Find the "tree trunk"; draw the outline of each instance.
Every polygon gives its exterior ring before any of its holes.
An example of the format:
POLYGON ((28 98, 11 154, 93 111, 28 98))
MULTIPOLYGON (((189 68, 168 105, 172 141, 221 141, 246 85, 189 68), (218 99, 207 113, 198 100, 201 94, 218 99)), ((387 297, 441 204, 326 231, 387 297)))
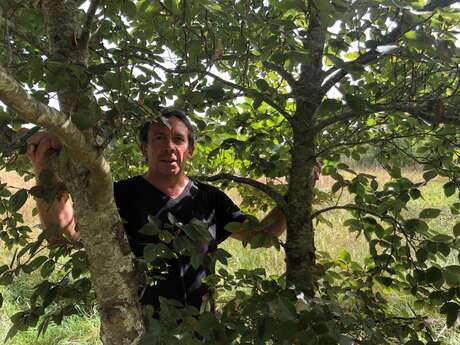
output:
MULTIPOLYGON (((133 256, 125 235, 123 225, 112 197, 110 200, 96 202, 91 192, 92 177, 86 169, 77 167, 73 161, 67 168, 65 183, 73 199, 75 214, 81 234, 81 238, 88 258, 92 284, 95 289, 101 316, 101 338, 104 345, 136 345, 144 332, 144 328, 138 294, 137 278, 133 263, 133 256)), ((105 193, 113 194, 111 185, 105 193)))
POLYGON ((286 268, 287 280, 290 285, 294 285, 296 289, 303 292, 308 296, 312 297, 314 294, 314 285, 313 268, 315 261, 314 231, 311 220, 312 208, 312 203, 314 191, 314 178, 313 171, 315 164, 314 136, 298 127, 294 129, 294 142, 291 154, 291 168, 289 180, 288 201, 287 233, 286 248, 286 268))
POLYGON ((315 114, 324 96, 321 85, 323 81, 322 61, 325 42, 325 29, 321 24, 319 11, 313 2, 309 2, 309 19, 308 28, 303 37, 303 45, 310 58, 310 64, 302 64, 300 78, 295 84, 292 92, 296 101, 296 112, 290 121, 293 132, 293 145, 291 151, 291 167, 289 179, 286 252, 287 278, 288 283, 308 296, 313 297, 315 284, 314 270, 315 260, 314 230, 311 218, 312 212, 312 203, 314 195, 314 168, 316 164, 315 139, 317 134, 315 130, 315 114))
MULTIPOLYGON (((113 199, 113 183, 108 165, 105 164, 103 171, 82 165, 79 161, 69 159, 63 163, 61 159, 58 173, 67 187, 72 197, 78 227, 84 247, 88 257, 92 283, 95 290, 101 315, 101 340, 106 345, 136 345, 144 332, 141 309, 138 297, 138 287, 134 265, 134 258, 124 233, 124 228, 113 199)), ((50 56, 54 61, 86 67, 87 63, 87 45, 80 46, 79 37, 81 29, 77 0, 42 0, 42 8, 48 35, 50 56)), ((88 89, 88 85, 82 85, 82 81, 76 78, 70 78, 67 87, 57 92, 61 111, 71 117, 78 112, 94 109, 94 99, 88 89)), ((102 155, 101 149, 96 145, 93 131, 84 131, 83 135, 95 155, 102 155)))

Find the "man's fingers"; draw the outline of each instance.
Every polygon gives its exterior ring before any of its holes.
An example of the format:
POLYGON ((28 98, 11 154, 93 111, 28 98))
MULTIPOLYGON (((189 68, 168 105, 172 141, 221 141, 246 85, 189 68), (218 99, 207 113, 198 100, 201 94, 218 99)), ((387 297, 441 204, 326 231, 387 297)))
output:
POLYGON ((50 136, 50 134, 46 132, 40 132, 36 133, 26 140, 28 144, 33 144, 37 145, 46 137, 50 136))
POLYGON ((314 175, 315 180, 319 180, 319 179, 321 176, 322 164, 318 161, 317 160, 316 164, 313 169, 314 175))
POLYGON ((35 162, 35 152, 37 145, 35 144, 28 144, 27 147, 26 154, 30 161, 35 162))
POLYGON ((44 138, 39 144, 37 147, 37 149, 35 151, 35 161, 38 162, 42 162, 47 151, 52 148, 52 144, 50 138, 44 138))

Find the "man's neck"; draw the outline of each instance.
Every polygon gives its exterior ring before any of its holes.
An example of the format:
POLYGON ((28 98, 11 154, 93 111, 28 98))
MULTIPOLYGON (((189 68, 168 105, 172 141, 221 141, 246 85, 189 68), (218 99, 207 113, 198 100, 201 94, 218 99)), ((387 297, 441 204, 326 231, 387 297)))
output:
POLYGON ((150 171, 146 172, 143 177, 158 189, 170 197, 175 198, 179 196, 183 191, 189 182, 189 178, 183 173, 176 175, 163 175, 150 171))

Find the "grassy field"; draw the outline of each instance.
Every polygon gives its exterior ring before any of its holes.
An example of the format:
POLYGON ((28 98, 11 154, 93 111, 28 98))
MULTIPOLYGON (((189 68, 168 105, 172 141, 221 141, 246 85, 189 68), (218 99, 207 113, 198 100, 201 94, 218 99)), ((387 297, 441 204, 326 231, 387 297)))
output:
MULTIPOLYGON (((44 336, 37 338, 35 330, 30 330, 19 334, 7 343, 14 345, 34 344, 39 345, 101 344, 98 338, 99 327, 96 312, 65 320, 61 326, 51 325, 44 336)), ((316 246, 318 250, 327 251, 331 256, 335 256, 343 250, 347 250, 355 261, 362 262, 368 253, 367 243, 364 239, 348 232, 347 228, 342 225, 347 216, 347 211, 331 211, 326 215, 332 226, 327 226, 321 223, 316 229, 316 246)), ((230 271, 240 268, 250 268, 264 267, 269 275, 282 273, 284 269, 284 253, 271 248, 267 249, 254 249, 244 248, 238 240, 227 240, 222 247, 232 254, 228 270, 230 271)), ((422 198, 411 202, 409 210, 410 215, 416 217, 422 209, 429 207, 440 208, 442 212, 441 216, 429 224, 432 228, 441 232, 451 228, 456 221, 449 211, 450 205, 457 197, 445 198, 442 187, 444 180, 438 178, 422 189, 422 198)), ((10 326, 9 316, 21 309, 26 303, 31 288, 38 277, 26 275, 19 277, 12 286, 7 289, 0 287, 0 292, 4 295, 5 301, 3 306, 0 310, 0 339, 4 338, 10 326)), ((443 320, 435 321, 433 326, 441 341, 452 345, 460 343, 460 334, 451 330, 447 331, 442 326, 443 320)), ((379 183, 390 179, 384 170, 366 167, 360 170, 377 176, 379 183)), ((0 181, 13 186, 22 186, 23 182, 13 174, 1 174, 0 181)), ((317 185, 320 190, 329 191, 333 183, 329 177, 322 177, 317 185)), ((421 181, 421 173, 415 169, 405 169, 402 174, 413 180, 421 181)), ((23 209, 26 221, 32 224, 38 220, 31 216, 32 203, 28 203, 23 209)), ((0 265, 8 261, 8 252, 0 245, 0 265)), ((344 193, 341 198, 341 203, 346 203, 351 197, 344 193)), ((236 199, 238 195, 230 195, 236 199)), ((223 300, 230 296, 222 296, 223 300)))

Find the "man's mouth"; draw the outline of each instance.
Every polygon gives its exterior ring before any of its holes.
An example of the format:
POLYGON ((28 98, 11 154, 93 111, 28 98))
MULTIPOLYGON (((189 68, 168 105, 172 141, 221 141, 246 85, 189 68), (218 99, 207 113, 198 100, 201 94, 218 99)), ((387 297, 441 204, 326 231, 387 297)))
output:
POLYGON ((164 163, 173 164, 171 163, 175 163, 178 162, 174 159, 161 159, 160 161, 164 163))

